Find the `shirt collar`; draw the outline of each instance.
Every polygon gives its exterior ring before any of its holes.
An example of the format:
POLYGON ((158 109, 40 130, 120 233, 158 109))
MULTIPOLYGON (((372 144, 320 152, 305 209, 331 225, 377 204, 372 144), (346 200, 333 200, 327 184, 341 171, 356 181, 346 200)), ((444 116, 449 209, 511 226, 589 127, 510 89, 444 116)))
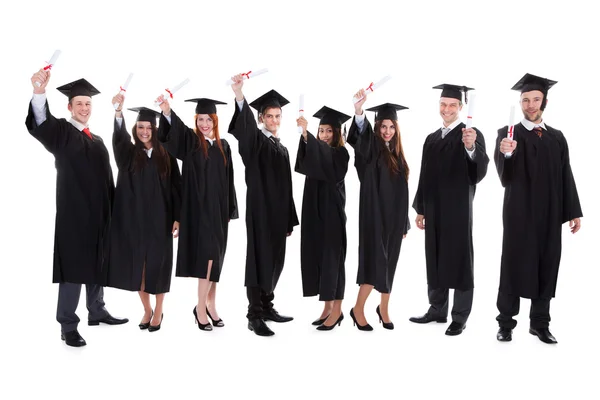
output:
POLYGON ((459 118, 447 127, 443 127, 445 126, 442 124, 442 130, 446 128, 447 129, 449 129, 448 133, 449 132, 459 125, 461 122, 460 118, 459 118))
POLYGON ((521 123, 528 131, 532 131, 536 126, 540 126, 542 129, 547 130, 543 121, 539 124, 536 124, 524 118, 521 122, 521 123))
POLYGON ((267 130, 263 127, 262 126, 261 130, 264 135, 268 138, 272 137, 276 138, 276 136, 271 133, 271 132, 267 130))
POLYGON ((88 126, 83 124, 78 121, 74 120, 76 119, 71 118, 69 121, 74 127, 80 131, 82 131, 88 126))
POLYGON ((148 157, 149 158, 150 158, 153 150, 153 148, 148 149, 144 148, 143 149, 146 153, 148 157))

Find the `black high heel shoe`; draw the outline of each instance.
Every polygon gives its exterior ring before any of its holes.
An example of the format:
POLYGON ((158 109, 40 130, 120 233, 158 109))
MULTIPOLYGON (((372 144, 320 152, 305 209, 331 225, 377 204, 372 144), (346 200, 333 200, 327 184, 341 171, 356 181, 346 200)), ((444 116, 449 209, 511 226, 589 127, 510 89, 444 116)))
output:
POLYGON ((328 319, 329 315, 321 319, 318 319, 312 322, 312 325, 317 326, 321 325, 328 319))
POLYGON ((358 324, 357 320, 356 319, 352 308, 350 311, 350 315, 354 322, 354 325, 357 326, 358 329, 362 331, 372 331, 373 329, 371 325, 367 323, 365 326, 358 324))
POLYGON ((150 320, 146 323, 141 323, 138 325, 140 329, 140 330, 144 330, 149 328, 151 320, 152 320, 153 314, 153 309, 152 311, 150 320))
POLYGON ((380 311, 380 306, 378 305, 376 309, 376 312, 379 317, 379 322, 382 323, 383 327, 386 329, 392 330, 394 329, 394 325, 393 322, 388 322, 390 323, 383 322, 383 320, 380 311))
POLYGON ((196 306, 194 306, 193 311, 193 313, 195 317, 195 321, 197 324, 199 329, 205 331, 212 331, 212 326, 210 323, 210 322, 206 324, 203 324, 199 322, 196 309, 196 306))
POLYGON ((207 315, 212 322, 212 325, 216 327, 223 327, 224 325, 224 323, 220 317, 219 320, 214 320, 209 311, 207 307, 206 310, 207 315))
POLYGON ((160 330, 162 322, 164 316, 164 312, 162 315, 161 313, 161 320, 159 324, 157 326, 149 325, 148 330, 150 332, 154 332, 160 330))
POLYGON ((329 326, 322 324, 316 328, 317 330, 324 331, 328 331, 333 329, 336 325, 340 326, 342 321, 344 318, 344 317, 343 313, 341 313, 339 318, 337 319, 333 325, 329 326))

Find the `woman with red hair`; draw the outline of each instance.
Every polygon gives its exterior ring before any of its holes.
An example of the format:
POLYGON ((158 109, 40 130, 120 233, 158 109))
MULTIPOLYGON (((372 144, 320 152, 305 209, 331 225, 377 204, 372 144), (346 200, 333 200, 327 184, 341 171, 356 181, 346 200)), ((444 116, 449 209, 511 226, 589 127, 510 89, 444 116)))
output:
POLYGON ((212 330, 212 326, 219 327, 225 326, 216 309, 216 284, 219 280, 223 264, 227 244, 228 224, 230 220, 238 218, 237 202, 234 184, 234 175, 230 147, 226 140, 220 138, 216 110, 216 105, 225 103, 205 98, 190 99, 186 101, 196 102, 195 129, 189 129, 171 109, 168 101, 162 95, 157 99, 162 110, 162 114, 158 137, 165 148, 174 156, 183 161, 182 175, 183 185, 182 206, 176 272, 176 276, 198 278, 198 300, 192 311, 199 329, 207 331, 212 330))

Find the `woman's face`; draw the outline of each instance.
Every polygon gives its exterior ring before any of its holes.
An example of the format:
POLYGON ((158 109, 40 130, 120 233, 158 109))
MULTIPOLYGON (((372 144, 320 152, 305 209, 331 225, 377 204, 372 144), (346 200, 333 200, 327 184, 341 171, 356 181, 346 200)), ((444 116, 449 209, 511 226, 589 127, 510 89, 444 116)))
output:
POLYGON ((206 137, 208 137, 212 139, 214 135, 213 136, 214 121, 210 118, 209 114, 198 114, 196 121, 196 125, 198 130, 206 137))
POLYGON ((333 129, 331 125, 319 125, 318 132, 318 138, 326 143, 330 146, 332 145, 332 141, 333 139, 334 133, 333 129))
POLYGON ((152 136, 152 126, 150 122, 146 121, 136 121, 136 134, 138 139, 143 143, 146 148, 151 148, 152 146, 151 142, 152 136))
POLYGON ((393 137, 396 133, 396 130, 392 120, 387 119, 382 121, 379 132, 380 135, 385 142, 387 142, 391 141, 393 137))

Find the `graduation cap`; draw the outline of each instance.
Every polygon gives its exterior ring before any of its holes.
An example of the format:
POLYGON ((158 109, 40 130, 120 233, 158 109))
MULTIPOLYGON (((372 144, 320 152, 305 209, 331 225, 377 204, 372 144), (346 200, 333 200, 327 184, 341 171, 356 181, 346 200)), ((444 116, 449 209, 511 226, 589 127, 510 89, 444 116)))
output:
POLYGON ((462 102, 462 91, 465 95, 464 103, 468 103, 467 92, 470 90, 474 90, 474 88, 470 88, 466 86, 455 85, 451 84, 441 84, 432 88, 435 89, 443 89, 440 97, 455 98, 462 102))
POLYGON ((128 108, 128 110, 139 113, 136 121, 145 121, 149 122, 153 125, 156 125, 156 121, 159 116, 162 115, 158 112, 149 108, 143 107, 135 107, 133 108, 128 108))
POLYGON ((324 106, 312 116, 320 119, 320 125, 330 125, 333 127, 341 128, 341 125, 352 117, 347 115, 336 110, 330 108, 326 106, 324 106))
POLYGON ((207 98, 195 98, 193 99, 184 100, 187 102, 193 102, 197 103, 195 110, 196 114, 216 114, 216 105, 226 104, 227 103, 207 98))
POLYGON ((86 80, 82 78, 59 87, 56 89, 68 97, 69 101, 74 97, 79 96, 86 96, 90 97, 100 93, 97 89, 86 80))
POLYGON ((538 90, 547 95, 548 90, 558 81, 555 81, 540 77, 527 73, 510 89, 520 91, 521 93, 528 92, 534 90, 538 90))
POLYGON ((372 111, 376 112, 375 120, 378 121, 388 119, 393 120, 397 120, 397 112, 404 109, 408 109, 408 107, 391 103, 385 103, 380 105, 367 109, 367 111, 372 111))
POLYGON ((256 109, 261 115, 265 109, 270 108, 281 108, 290 102, 273 89, 269 91, 253 101, 249 105, 256 109))

